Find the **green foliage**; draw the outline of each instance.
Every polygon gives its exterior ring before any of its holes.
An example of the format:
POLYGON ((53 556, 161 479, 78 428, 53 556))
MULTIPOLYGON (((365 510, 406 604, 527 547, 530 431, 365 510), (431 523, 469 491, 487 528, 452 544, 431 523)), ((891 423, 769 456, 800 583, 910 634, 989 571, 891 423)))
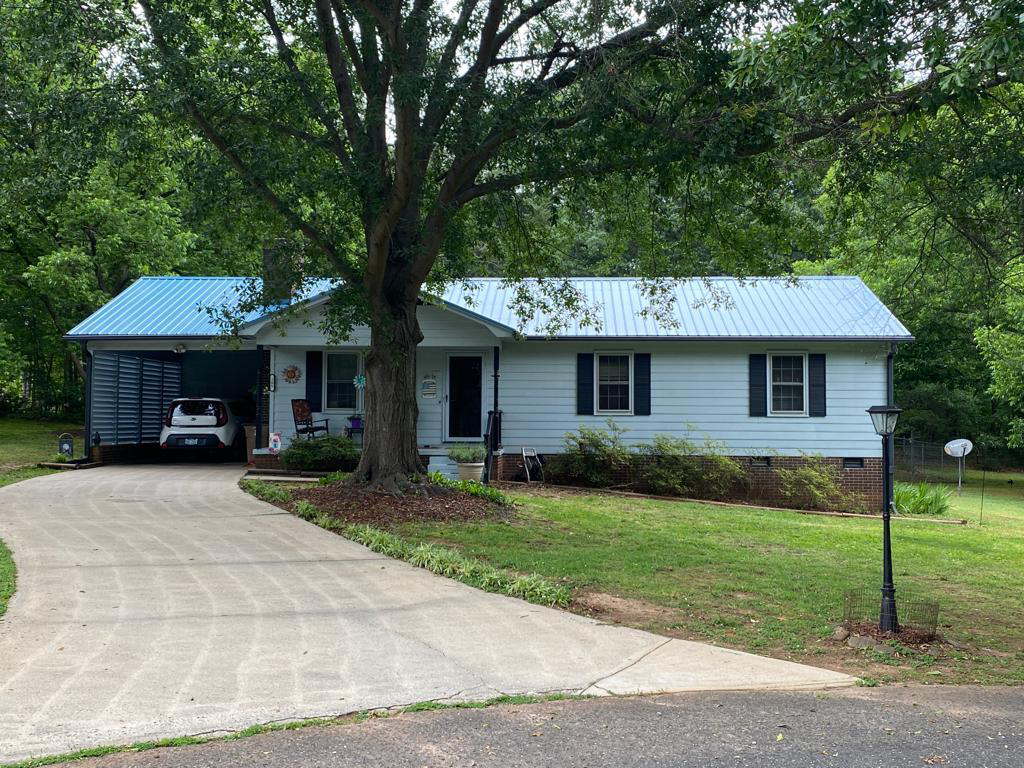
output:
POLYGON ((16 575, 15 566, 9 550, 1 539, 0 541, 0 618, 5 613, 7 605, 15 589, 15 577, 16 575))
POLYGON ((743 467, 735 460, 724 454, 725 446, 709 439, 701 446, 684 439, 658 433, 651 443, 638 446, 638 478, 643 485, 658 494, 717 499, 726 498, 744 476, 743 467))
POLYGON ((354 468, 359 456, 358 448, 350 438, 338 435, 329 435, 312 440, 302 439, 294 439, 279 455, 281 463, 286 469, 313 471, 334 471, 354 468))
POLYGON ((457 463, 481 463, 485 461, 487 450, 483 443, 457 443, 449 447, 448 456, 451 460, 457 463))
POLYGON ((596 428, 581 425, 576 433, 565 434, 563 453, 552 459, 548 471, 554 481, 591 487, 608 487, 622 481, 624 475, 629 473, 631 466, 631 451, 622 439, 627 430, 608 418, 607 429, 596 428))
POLYGON ((502 570, 465 556, 454 550, 427 543, 413 545, 395 534, 364 525, 350 525, 343 529, 344 535, 379 553, 406 561, 414 565, 485 591, 503 594, 522 599, 535 604, 565 606, 569 604, 571 595, 566 587, 556 585, 536 574, 521 575, 502 570))
POLYGON ((473 480, 453 480, 438 472, 432 472, 427 475, 427 481, 432 484, 454 489, 467 494, 485 499, 495 504, 503 506, 513 506, 513 500, 498 489, 473 480))
POLYGON ((293 513, 297 516, 304 520, 311 522, 315 520, 322 514, 321 510, 309 501, 304 499, 297 500, 293 507, 293 513))
POLYGON ((953 492, 941 485, 924 483, 913 484, 898 482, 893 485, 893 504, 896 511, 903 514, 936 516, 948 513, 950 509, 953 492))
POLYGON ((284 503, 291 501, 292 496, 289 490, 279 485, 256 478, 244 478, 239 481, 239 486, 248 493, 264 501, 275 504, 284 503))
POLYGON ((58 453, 51 455, 47 460, 48 462, 53 463, 67 463, 69 460, 69 458, 65 453, 58 453))
POLYGON ((802 464, 794 468, 779 468, 774 470, 782 483, 782 493, 790 505, 820 510, 852 509, 860 506, 859 499, 843 489, 841 483, 841 468, 823 457, 804 455, 802 464))
POLYGON ((348 477, 350 473, 343 471, 333 471, 321 477, 317 481, 319 485, 333 485, 343 483, 348 477))

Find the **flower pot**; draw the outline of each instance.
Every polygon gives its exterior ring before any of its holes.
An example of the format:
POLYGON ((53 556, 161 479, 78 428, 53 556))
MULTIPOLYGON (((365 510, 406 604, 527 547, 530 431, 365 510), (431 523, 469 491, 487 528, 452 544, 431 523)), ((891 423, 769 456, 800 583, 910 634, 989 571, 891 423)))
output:
POLYGON ((478 463, 457 463, 458 474, 460 480, 467 480, 481 482, 484 468, 484 462, 478 463))

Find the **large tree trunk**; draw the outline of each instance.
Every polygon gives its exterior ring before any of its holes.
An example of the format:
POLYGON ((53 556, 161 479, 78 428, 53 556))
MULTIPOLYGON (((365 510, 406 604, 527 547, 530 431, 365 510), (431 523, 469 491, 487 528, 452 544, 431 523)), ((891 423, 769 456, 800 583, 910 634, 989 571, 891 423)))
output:
POLYGON ((416 372, 416 348, 423 337, 416 316, 416 302, 404 299, 375 310, 371 322, 371 345, 366 360, 366 383, 365 396, 366 416, 364 446, 359 464, 352 477, 352 481, 369 483, 371 487, 395 493, 408 489, 411 475, 421 475, 425 471, 418 455, 416 429, 418 413, 415 382, 416 372))

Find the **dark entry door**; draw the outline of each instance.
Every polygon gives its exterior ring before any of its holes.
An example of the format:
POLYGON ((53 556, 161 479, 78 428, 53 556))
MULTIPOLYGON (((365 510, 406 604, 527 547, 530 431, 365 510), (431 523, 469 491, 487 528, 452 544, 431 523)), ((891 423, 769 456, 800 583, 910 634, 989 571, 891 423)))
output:
POLYGON ((448 359, 447 407, 448 417, 448 437, 452 439, 481 438, 482 434, 482 355, 451 355, 448 359))

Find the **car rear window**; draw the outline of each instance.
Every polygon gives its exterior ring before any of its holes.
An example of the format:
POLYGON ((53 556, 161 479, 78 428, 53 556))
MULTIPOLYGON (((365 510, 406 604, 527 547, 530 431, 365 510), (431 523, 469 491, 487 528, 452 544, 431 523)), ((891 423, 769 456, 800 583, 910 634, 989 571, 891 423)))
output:
POLYGON ((206 400, 190 400, 175 403, 172 416, 207 416, 220 417, 222 410, 224 407, 222 403, 206 400))

